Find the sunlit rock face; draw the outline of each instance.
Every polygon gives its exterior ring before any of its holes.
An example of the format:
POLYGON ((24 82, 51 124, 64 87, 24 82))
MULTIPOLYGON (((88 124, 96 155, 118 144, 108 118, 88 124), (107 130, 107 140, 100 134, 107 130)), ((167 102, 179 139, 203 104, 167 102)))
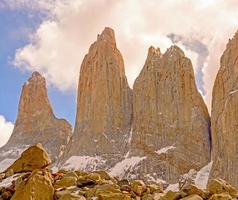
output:
POLYGON ((50 155, 53 161, 60 157, 68 142, 72 134, 72 129, 70 124, 66 120, 62 119, 57 119, 54 114, 48 98, 45 78, 41 76, 38 72, 33 72, 31 77, 27 80, 23 86, 19 105, 17 119, 14 128, 13 132, 8 142, 0 151, 4 153, 0 157, 2 161, 6 156, 9 160, 12 156, 14 158, 18 157, 25 148, 29 146, 37 143, 41 143, 46 148, 50 155))
POLYGON ((220 68, 217 75, 214 85, 213 91, 212 110, 211 114, 212 136, 212 158, 214 162, 212 170, 211 177, 217 177, 222 178, 228 181, 237 186, 238 186, 238 180, 237 178, 238 170, 237 166, 238 162, 237 151, 238 153, 238 136, 237 132, 238 122, 238 31, 233 38, 229 41, 223 54, 220 61, 220 68))
POLYGON ((133 92, 133 128, 131 142, 131 148, 129 152, 129 157, 139 156, 142 160, 138 164, 137 170, 130 172, 142 176, 146 175, 151 177, 163 179, 172 182, 178 181, 179 175, 186 173, 191 169, 198 169, 207 164, 210 160, 210 118, 205 104, 197 89, 195 82, 193 69, 191 61, 184 55, 183 51, 176 46, 172 46, 162 55, 159 49, 150 47, 145 64, 140 74, 134 83, 133 92))
POLYGON ((64 159, 66 160, 72 158, 72 156, 82 156, 99 157, 105 161, 104 167, 107 168, 117 161, 120 160, 127 150, 128 146, 127 142, 130 130, 132 117, 132 93, 130 88, 129 88, 125 74, 123 58, 120 52, 117 48, 113 29, 105 28, 103 32, 98 36, 96 41, 91 46, 81 65, 78 89, 77 112, 75 130, 64 159))

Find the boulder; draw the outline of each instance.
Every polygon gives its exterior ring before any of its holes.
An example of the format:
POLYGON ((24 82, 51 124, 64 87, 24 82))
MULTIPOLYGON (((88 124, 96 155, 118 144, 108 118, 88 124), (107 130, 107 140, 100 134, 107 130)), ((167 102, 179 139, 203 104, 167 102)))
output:
POLYGON ((196 194, 195 194, 182 198, 182 200, 203 200, 203 198, 196 194))
POLYGON ((147 188, 144 182, 140 180, 136 180, 131 182, 131 187, 132 191, 136 193, 138 196, 142 196, 143 193, 147 191, 147 188))
POLYGON ((66 176, 59 180, 54 183, 54 187, 57 189, 58 188, 65 188, 73 186, 76 186, 77 184, 77 178, 75 177, 70 176, 66 176))
POLYGON ((11 200, 33 200, 31 199, 39 200, 37 199, 51 200, 53 199, 54 191, 54 189, 52 185, 52 181, 53 181, 50 173, 46 170, 40 170, 36 169, 38 170, 34 170, 27 180, 21 183, 16 190, 11 200))
POLYGON ((67 194, 63 195, 63 196, 58 199, 60 200, 85 200, 87 199, 83 196, 75 194, 67 194))
POLYGON ((210 194, 214 194, 227 193, 232 197, 234 198, 238 198, 238 190, 236 188, 229 184, 225 181, 221 179, 213 179, 211 180, 210 180, 208 184, 207 189, 210 194))
POLYGON ((23 172, 32 171, 36 169, 41 169, 45 168, 49 165, 51 164, 51 160, 48 154, 45 150, 40 143, 37 144, 30 147, 22 153, 20 158, 15 161, 6 171, 6 172, 13 171, 13 173, 18 173, 23 172))

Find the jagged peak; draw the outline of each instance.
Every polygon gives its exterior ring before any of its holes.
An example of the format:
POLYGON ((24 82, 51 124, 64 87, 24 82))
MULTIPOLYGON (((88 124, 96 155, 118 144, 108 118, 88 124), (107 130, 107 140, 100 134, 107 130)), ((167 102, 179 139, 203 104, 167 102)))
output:
POLYGON ((227 49, 234 44, 235 45, 237 45, 238 43, 238 29, 235 34, 234 34, 232 38, 230 38, 226 46, 227 49))
POLYGON ((148 50, 148 55, 160 55, 161 53, 160 48, 156 48, 152 46, 150 46, 148 50))
POLYGON ((34 71, 31 76, 32 77, 37 77, 41 76, 42 78, 42 76, 38 71, 34 71))
POLYGON ((173 55, 181 57, 184 57, 185 55, 182 49, 180 48, 176 45, 173 45, 169 48, 168 48, 164 55, 168 55, 173 56, 173 55))
POLYGON ((98 41, 105 41, 111 43, 115 45, 116 43, 114 30, 113 29, 109 27, 105 27, 102 33, 98 35, 97 40, 98 41))
POLYGON ((37 71, 34 71, 26 82, 25 85, 28 85, 30 83, 43 82, 41 81, 45 82, 45 78, 37 71))

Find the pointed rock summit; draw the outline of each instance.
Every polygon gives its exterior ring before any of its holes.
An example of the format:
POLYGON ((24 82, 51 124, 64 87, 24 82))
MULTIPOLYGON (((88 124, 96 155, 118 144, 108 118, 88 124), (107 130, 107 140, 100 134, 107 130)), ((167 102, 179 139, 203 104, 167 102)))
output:
POLYGON ((223 54, 220 61, 220 68, 217 74, 213 90, 212 110, 211 114, 212 136, 212 143, 213 147, 212 156, 212 160, 214 161, 211 174, 211 178, 213 177, 222 178, 238 187, 238 180, 237 178, 238 170, 237 166, 238 162, 237 151, 238 153, 238 136, 237 132, 238 122, 238 31, 233 38, 229 41, 223 54))
POLYGON ((66 158, 70 159, 65 164, 70 164, 71 160, 77 158, 74 156, 89 156, 91 160, 98 159, 104 160, 108 166, 120 159, 126 151, 128 136, 130 131, 132 116, 132 92, 128 85, 125 74, 123 58, 120 52, 117 48, 115 39, 114 32, 111 28, 105 28, 102 34, 98 35, 97 40, 91 46, 81 65, 78 89, 77 114, 76 119, 75 130, 67 152, 66 153, 66 158))
MULTIPOLYGON (((49 153, 53 161, 60 156, 62 152, 67 144, 70 138, 72 131, 71 125, 67 121, 63 119, 57 119, 54 114, 48 98, 45 78, 41 76, 39 72, 33 72, 31 77, 27 80, 23 86, 18 111, 17 119, 14 128, 13 132, 8 142, 1 150, 5 152, 5 154, 9 153, 13 155, 13 158, 19 156, 20 151, 24 150, 27 146, 32 145, 40 142, 49 153)), ((2 161, 3 158, 0 157, 2 161)))
MULTIPOLYGON (((139 76, 134 83, 133 92, 133 127, 131 143, 131 148, 128 153, 129 155, 124 162, 129 162, 132 166, 127 170, 128 176, 134 175, 140 178, 149 179, 147 178, 162 179, 171 182, 177 182, 180 175, 186 173, 191 169, 199 169, 208 163, 210 159, 210 134, 209 130, 210 124, 210 118, 205 104, 197 89, 195 82, 193 69, 191 61, 186 57, 181 49, 176 46, 172 46, 162 55, 159 49, 149 47, 148 55, 144 66, 139 76)), ((111 171, 118 175, 115 171, 116 166, 111 171)))

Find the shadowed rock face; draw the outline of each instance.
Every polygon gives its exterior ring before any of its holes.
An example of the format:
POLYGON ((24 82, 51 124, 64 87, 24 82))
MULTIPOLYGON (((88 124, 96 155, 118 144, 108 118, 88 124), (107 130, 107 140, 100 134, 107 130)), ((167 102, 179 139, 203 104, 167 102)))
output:
MULTIPOLYGON (((51 107, 48 97, 47 92, 45 78, 41 76, 38 72, 34 72, 30 78, 25 83, 22 89, 22 93, 20 99, 19 108, 17 118, 13 132, 8 142, 1 150, 5 152, 17 148, 23 148, 30 145, 37 143, 41 143, 46 148, 50 155, 53 161, 60 156, 61 152, 65 147, 68 142, 71 135, 72 131, 71 125, 65 120, 56 118, 51 107)), ((19 151, 17 155, 14 156, 19 156, 19 151)))
POLYGON ((131 145, 130 156, 134 156, 147 157, 141 161, 137 170, 136 174, 144 175, 149 174, 157 178, 161 178, 170 182, 178 181, 179 175, 189 172, 189 169, 199 169, 210 161, 210 118, 205 104, 197 89, 195 82, 193 69, 191 61, 184 55, 183 51, 176 46, 172 46, 162 55, 159 50, 152 47, 149 50, 147 59, 143 68, 139 76, 134 83, 133 92, 133 131, 131 145))
POLYGON ((221 57, 220 66, 214 85, 213 91, 212 112, 211 118, 212 132, 212 143, 213 147, 212 152, 212 158, 214 162, 211 174, 211 178, 216 177, 222 178, 228 181, 237 186, 238 186, 238 180, 237 178, 238 170, 237 166, 238 162, 237 151, 238 153, 238 136, 237 132, 238 122, 238 59, 238 31, 235 36, 230 40, 226 47, 226 49, 221 57))
POLYGON ((124 69, 124 64, 122 56, 120 52, 117 48, 113 29, 105 28, 101 35, 98 35, 97 41, 92 44, 81 65, 80 76, 78 88, 77 116, 76 119, 75 130, 67 152, 66 153, 66 158, 73 156, 99 156, 111 161, 106 165, 108 166, 121 157, 126 151, 127 141, 131 125, 132 109, 132 92, 128 85, 124 69))

